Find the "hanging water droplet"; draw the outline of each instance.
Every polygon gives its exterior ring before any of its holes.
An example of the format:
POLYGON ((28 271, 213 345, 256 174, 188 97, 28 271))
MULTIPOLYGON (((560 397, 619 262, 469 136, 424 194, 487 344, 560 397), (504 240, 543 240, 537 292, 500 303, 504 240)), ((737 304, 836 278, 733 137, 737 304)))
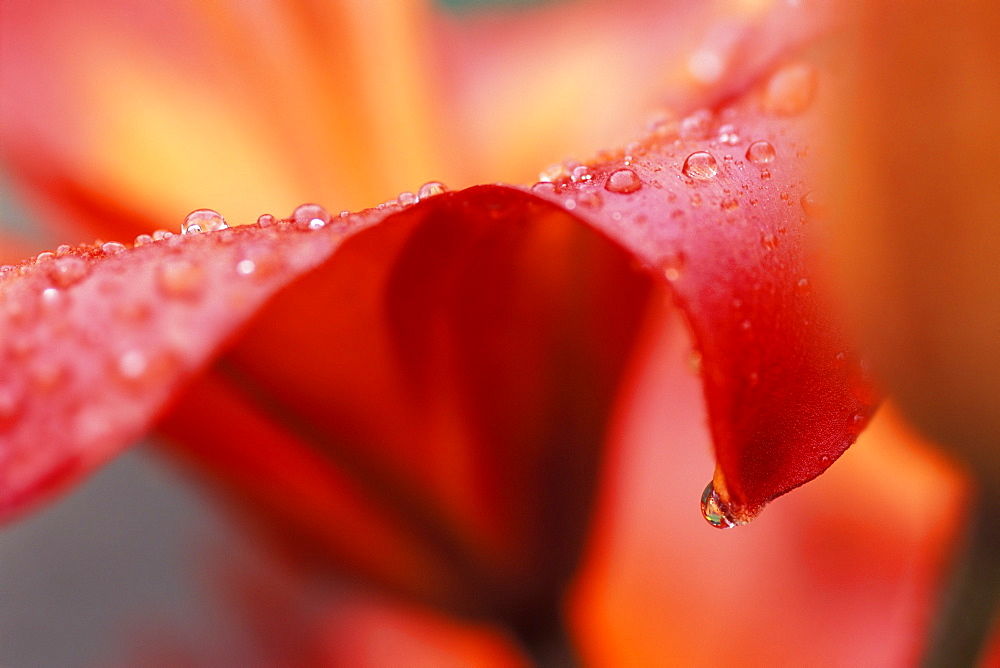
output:
POLYGON ((765 111, 772 114, 783 115, 793 115, 803 112, 811 103, 815 95, 817 82, 817 71, 813 66, 805 63, 798 63, 783 67, 775 72, 767 83, 763 95, 762 104, 765 111))
POLYGON ((413 204, 417 202, 418 198, 416 194, 409 191, 405 191, 400 193, 397 197, 396 202, 401 206, 408 206, 413 204))
POLYGON ((187 260, 172 260, 158 266, 157 282, 160 288, 167 297, 192 299, 201 295, 203 288, 204 272, 202 268, 187 260))
POLYGON ((224 219, 218 212, 208 209, 200 209, 192 212, 187 216, 182 224, 181 229, 181 234, 194 234, 206 232, 211 232, 227 228, 229 226, 224 219))
POLYGON ((53 265, 49 271, 51 278, 56 285, 64 288, 74 284, 86 276, 89 272, 89 268, 86 261, 79 257, 67 255, 66 256, 57 258, 53 265))
POLYGON ((331 218, 329 213, 321 205, 311 204, 302 204, 295 209, 292 216, 295 222, 296 226, 302 229, 309 229, 314 230, 323 228, 329 223, 331 218))
POLYGON ((741 522, 736 521, 732 516, 726 504, 723 502, 715 488, 714 483, 710 482, 706 487, 701 498, 701 511, 703 516, 708 523, 714 527, 721 529, 728 529, 738 526, 741 522))
POLYGON ((443 183, 436 181, 432 181, 422 185, 417 192, 417 196, 420 201, 447 192, 447 188, 443 183))
POLYGON ((270 227, 274 225, 276 221, 275 217, 271 214, 263 214, 258 217, 257 221, 256 221, 259 227, 264 228, 270 227))
POLYGON ((775 160, 776 153, 773 145, 766 141, 759 141, 751 143, 746 152, 746 158, 751 162, 758 165, 771 163, 775 160))
POLYGON ((102 244, 101 249, 105 254, 110 255, 114 255, 122 252, 126 250, 126 248, 122 243, 112 241, 102 244))
POLYGON ((705 151, 698 151, 691 154, 686 158, 682 168, 683 174, 691 178, 701 180, 706 180, 715 177, 718 173, 718 164, 714 157, 709 153, 705 151))
POLYGON ((605 184, 605 189, 611 192, 625 194, 631 193, 639 190, 642 186, 642 181, 635 172, 630 169, 620 169, 611 174, 608 178, 605 184))

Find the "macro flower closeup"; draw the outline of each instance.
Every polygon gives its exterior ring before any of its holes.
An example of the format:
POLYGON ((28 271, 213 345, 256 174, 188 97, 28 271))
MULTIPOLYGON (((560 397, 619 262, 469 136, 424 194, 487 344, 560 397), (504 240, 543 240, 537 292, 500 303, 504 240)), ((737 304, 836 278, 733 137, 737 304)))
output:
POLYGON ((887 406, 831 288, 823 236, 838 215, 823 162, 835 140, 828 111, 839 102, 826 52, 844 19, 823 2, 469 2, 59 2, 42 7, 17 0, 0 13, 0 152, 11 203, 0 294, 0 518, 11 523, 0 556, 14 565, 0 576, 0 663, 375 665, 910 665, 924 653, 966 498, 967 480, 887 406), (33 541, 70 548, 75 539, 58 523, 30 532, 61 512, 85 533, 131 520, 143 528, 121 544, 191 545, 219 533, 194 561, 163 560, 134 578, 65 560, 52 576, 33 541), (141 473, 166 483, 156 514, 126 494, 88 511, 86 492, 108 482, 116 457, 147 439, 141 473), (202 594, 163 623, 161 579, 202 594), (120 603, 93 605, 86 598, 126 589, 120 603), (66 653, 85 635, 88 656, 66 653))

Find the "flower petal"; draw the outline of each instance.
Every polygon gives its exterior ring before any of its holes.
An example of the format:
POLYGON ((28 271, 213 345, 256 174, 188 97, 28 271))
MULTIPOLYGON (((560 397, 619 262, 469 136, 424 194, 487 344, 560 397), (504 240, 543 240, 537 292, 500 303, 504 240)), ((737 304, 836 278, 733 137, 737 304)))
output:
POLYGON ((780 68, 759 90, 729 107, 700 111, 676 124, 660 123, 648 138, 631 146, 632 154, 589 164, 568 164, 555 184, 537 184, 533 189, 570 209, 629 248, 653 270, 665 276, 692 329, 698 350, 718 463, 714 484, 728 524, 749 521, 771 500, 821 473, 854 441, 873 411, 877 398, 821 290, 808 258, 805 235, 812 203, 804 160, 816 137, 806 110, 815 94, 817 72, 807 65, 794 64, 780 68))

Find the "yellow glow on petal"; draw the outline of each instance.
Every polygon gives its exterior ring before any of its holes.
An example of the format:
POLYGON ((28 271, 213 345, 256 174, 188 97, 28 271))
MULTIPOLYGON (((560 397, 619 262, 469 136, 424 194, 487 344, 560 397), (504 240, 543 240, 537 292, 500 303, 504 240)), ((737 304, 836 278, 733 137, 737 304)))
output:
POLYGON ((231 224, 253 222, 260 213, 282 206, 288 211, 274 210, 276 214, 287 215, 302 196, 276 160, 276 152, 261 140, 268 135, 254 127, 249 119, 236 113, 223 97, 193 81, 182 80, 151 65, 150 59, 122 57, 112 78, 101 75, 107 71, 100 67, 84 68, 91 76, 89 109, 100 110, 102 116, 95 117, 90 150, 94 181, 116 189, 115 195, 142 211, 180 219, 188 210, 208 206, 220 211, 231 224))

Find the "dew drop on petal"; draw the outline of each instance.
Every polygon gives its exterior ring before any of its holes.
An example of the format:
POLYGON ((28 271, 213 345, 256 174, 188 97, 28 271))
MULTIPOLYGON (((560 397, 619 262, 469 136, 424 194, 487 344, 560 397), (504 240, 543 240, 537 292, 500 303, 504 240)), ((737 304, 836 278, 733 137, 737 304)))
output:
POLYGON ((55 258, 55 254, 51 251, 45 251, 36 255, 36 263, 42 263, 51 261, 55 258))
POLYGON ((800 203, 807 217, 812 218, 822 217, 824 212, 824 204, 816 194, 812 192, 809 192, 802 196, 800 203))
POLYGON ((752 163, 760 165, 770 163, 774 161, 776 154, 773 145, 766 141, 758 141, 751 144, 748 148, 746 154, 746 158, 752 163))
POLYGON ((422 185, 417 192, 417 197, 420 201, 446 192, 447 188, 443 183, 436 181, 432 181, 422 185))
POLYGON ((255 273, 257 267, 255 261, 248 259, 243 259, 236 264, 236 273, 242 276, 249 276, 255 273))
POLYGON ((126 250, 126 248, 122 243, 112 241, 102 244, 101 249, 105 254, 110 255, 114 255, 122 252, 126 250))
POLYGON ((589 208, 595 209, 601 207, 603 203, 603 198, 600 193, 592 190, 583 190, 577 194, 576 198, 579 205, 589 208))
POLYGON ((548 195, 556 193, 556 187, 553 183, 545 181, 538 181, 531 188, 532 192, 543 195, 548 195))
POLYGON ((207 232, 212 232, 229 227, 224 219, 218 212, 208 209, 200 209, 192 212, 187 216, 182 224, 181 229, 181 234, 193 234, 207 232))
POLYGON ((86 261, 79 257, 67 255, 56 259, 49 271, 51 279, 59 287, 68 287, 76 283, 85 277, 89 272, 89 268, 86 261))
POLYGON ((778 238, 771 234, 766 234, 761 237, 762 244, 766 249, 771 250, 775 249, 778 245, 778 238))
POLYGON ((706 521, 714 527, 721 529, 728 529, 738 526, 740 523, 733 518, 726 504, 722 501, 712 481, 706 487, 701 498, 701 508, 702 514, 706 521))
POLYGON ((142 246, 151 243, 153 240, 152 236, 147 234, 139 234, 133 242, 133 246, 136 247, 142 246))
POLYGON ((275 217, 271 214, 261 214, 256 221, 260 228, 265 228, 270 227, 274 225, 276 221, 275 217))
POLYGON ((716 159, 709 153, 705 151, 699 151, 691 154, 686 158, 682 168, 683 174, 691 178, 701 180, 706 180, 715 177, 718 173, 718 165, 716 159))
POLYGON ((611 174, 608 178, 605 184, 605 188, 609 191, 616 193, 626 194, 634 192, 638 190, 642 187, 642 181, 635 172, 630 169, 620 169, 611 174))
POLYGON ((170 231, 161 229, 153 232, 152 237, 154 241, 160 241, 168 239, 175 235, 170 231))
POLYGON ((396 201, 398 205, 403 206, 408 206, 413 204, 418 201, 417 195, 409 191, 405 191, 400 193, 397 197, 396 201))
POLYGON ((721 143, 729 145, 735 145, 739 143, 740 139, 739 135, 734 125, 730 124, 727 124, 719 127, 717 140, 721 143))
POLYGON ((293 212, 292 217, 298 227, 305 229, 320 229, 330 222, 330 214, 320 205, 308 203, 298 206, 293 212))
POLYGON ((591 180, 594 177, 589 168, 585 165, 579 165, 572 170, 571 175, 571 180, 574 182, 583 182, 591 180))
POLYGON ((694 112, 682 120, 679 126, 679 133, 681 138, 686 139, 706 139, 710 136, 713 119, 712 112, 706 109, 702 109, 694 112))
POLYGON ((62 244, 57 247, 56 252, 56 256, 60 256, 68 254, 72 251, 72 247, 68 244, 62 244))

